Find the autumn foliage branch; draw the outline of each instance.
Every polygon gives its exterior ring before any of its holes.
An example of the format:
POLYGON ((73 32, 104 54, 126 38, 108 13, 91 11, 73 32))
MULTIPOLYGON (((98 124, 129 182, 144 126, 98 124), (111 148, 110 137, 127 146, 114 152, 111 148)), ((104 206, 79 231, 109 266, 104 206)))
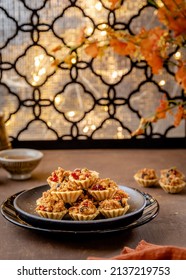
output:
MULTIPOLYGON (((115 30, 108 26, 105 28, 106 38, 104 40, 86 38, 85 28, 82 28, 78 38, 77 46, 70 50, 69 54, 64 58, 64 62, 71 67, 72 65, 72 59, 77 59, 77 54, 76 50, 81 47, 90 58, 102 57, 107 48, 112 48, 114 52, 121 56, 129 56, 132 60, 145 61, 151 67, 153 75, 160 74, 166 63, 171 63, 169 56, 170 48, 186 48, 186 0, 148 0, 149 4, 154 6, 157 10, 157 17, 159 21, 158 26, 148 30, 142 28, 139 33, 134 35, 124 30, 115 30), (159 2, 161 5, 157 6, 159 2)), ((158 107, 152 115, 146 118, 141 118, 139 126, 130 136, 136 136, 144 133, 148 125, 166 117, 168 112, 174 115, 174 126, 178 126, 182 119, 186 118, 186 108, 185 110, 186 101, 182 101, 178 102, 166 99, 166 95, 164 94, 158 107)), ((175 80, 180 85, 186 95, 186 60, 181 58, 176 61, 173 61, 177 69, 175 73, 175 80)), ((109 0, 111 10, 119 9, 122 4, 122 0, 109 0)), ((61 50, 62 46, 58 46, 52 51, 55 52, 61 50)), ((57 60, 53 63, 57 66, 60 62, 57 60)))

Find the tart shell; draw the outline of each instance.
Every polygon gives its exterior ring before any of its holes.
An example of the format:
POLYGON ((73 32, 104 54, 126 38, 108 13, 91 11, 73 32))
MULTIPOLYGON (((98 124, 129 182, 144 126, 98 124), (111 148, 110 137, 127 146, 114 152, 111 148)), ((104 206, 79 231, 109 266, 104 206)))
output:
POLYGON ((40 216, 46 218, 60 220, 63 218, 68 211, 66 210, 59 212, 49 212, 40 210, 36 210, 36 211, 39 215, 40 216))
POLYGON ((139 185, 145 187, 150 187, 157 186, 158 184, 158 178, 153 179, 149 180, 145 179, 147 180, 138 177, 137 175, 134 175, 134 178, 139 185))
POLYGON ((98 209, 94 214, 86 215, 81 214, 77 213, 69 212, 70 217, 74 220, 82 221, 91 220, 95 219, 98 215, 99 213, 98 209))
POLYGON ((160 179, 159 183, 161 187, 166 193, 170 193, 173 194, 181 192, 186 186, 186 182, 183 181, 183 183, 175 186, 172 186, 167 184, 163 184, 160 179))
POLYGON ((107 210, 99 208, 100 213, 106 218, 112 218, 124 215, 129 209, 130 208, 129 205, 124 206, 126 207, 115 209, 107 210))
POLYGON ((63 191, 65 192, 59 191, 53 191, 50 193, 56 194, 58 198, 63 200, 66 204, 67 203, 71 204, 75 202, 82 193, 84 191, 80 190, 75 190, 77 191, 63 191))
POLYGON ((101 190, 93 190, 89 189, 88 192, 91 196, 93 196, 96 200, 100 201, 104 201, 103 200, 111 198, 115 193, 118 190, 113 188, 108 188, 110 189, 103 190, 99 191, 101 190))

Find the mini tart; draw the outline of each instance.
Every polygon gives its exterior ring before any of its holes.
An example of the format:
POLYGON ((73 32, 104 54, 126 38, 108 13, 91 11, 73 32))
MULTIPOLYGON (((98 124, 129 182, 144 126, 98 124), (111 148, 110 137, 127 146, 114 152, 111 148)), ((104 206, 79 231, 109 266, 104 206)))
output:
POLYGON ((116 191, 112 198, 121 201, 119 200, 125 199, 129 199, 129 197, 128 193, 127 193, 124 191, 120 189, 116 190, 116 191))
POLYGON ((70 173, 69 180, 78 186, 80 186, 82 189, 87 190, 98 178, 99 177, 99 173, 95 171, 90 170, 86 168, 82 168, 82 169, 77 168, 72 172, 70 173))
POLYGON ((39 198, 36 202, 37 205, 35 210, 39 215, 40 216, 45 218, 61 220, 68 211, 65 207, 64 202, 57 197, 57 196, 52 194, 50 191, 47 191, 43 193, 41 198, 39 198))
POLYGON ((158 184, 158 178, 154 169, 151 169, 146 168, 139 170, 134 176, 134 178, 139 185, 144 187, 148 187, 157 186, 158 184))
POLYGON ((185 177, 185 175, 176 168, 174 167, 175 168, 165 169, 164 169, 160 171, 161 175, 161 179, 163 177, 177 177, 183 180, 185 177))
POLYGON ((101 179, 97 180, 95 184, 94 184, 88 189, 88 193, 92 196, 97 200, 100 201, 111 198, 114 195, 118 188, 117 184, 113 181, 108 178, 104 179, 101 179))
POLYGON ((165 178, 160 178, 159 183, 161 187, 166 193, 170 193, 173 194, 181 192, 186 186, 186 182, 181 179, 177 177, 173 178, 169 177, 163 177, 165 178))
POLYGON ((51 193, 56 195, 59 199, 61 199, 66 203, 67 203, 71 204, 75 202, 83 192, 81 188, 69 181, 65 182, 62 182, 57 188, 52 190, 51 193))
POLYGON ((123 200, 122 202, 115 199, 106 199, 108 200, 101 201, 98 209, 102 215, 106 218, 112 218, 124 215, 129 209, 130 207, 127 202, 127 199, 123 200))
POLYGON ((77 205, 73 206, 69 208, 69 213, 70 217, 74 220, 84 221, 88 220, 92 220, 96 218, 99 213, 98 209, 95 206, 91 200, 87 199, 85 199, 77 205))
POLYGON ((47 178, 47 182, 51 188, 51 189, 55 188, 64 181, 68 181, 68 176, 69 178, 70 171, 65 171, 63 168, 59 167, 58 168, 58 169, 52 172, 52 174, 47 178))

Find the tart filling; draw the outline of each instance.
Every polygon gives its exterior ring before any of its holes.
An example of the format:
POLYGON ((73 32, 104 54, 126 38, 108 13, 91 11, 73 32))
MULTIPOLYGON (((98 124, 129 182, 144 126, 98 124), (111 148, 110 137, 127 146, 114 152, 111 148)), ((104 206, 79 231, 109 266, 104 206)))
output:
POLYGON ((118 188, 117 184, 112 180, 108 178, 104 179, 101 179, 97 180, 95 184, 94 184, 88 189, 88 193, 92 196, 97 200, 100 201, 111 198, 114 195, 118 188))
POLYGON ((70 173, 69 180, 75 184, 86 190, 98 179, 99 175, 99 173, 95 171, 90 170, 86 168, 82 168, 82 169, 77 168, 72 172, 70 173))
POLYGON ((63 200, 60 200, 57 196, 53 194, 49 191, 47 191, 43 193, 41 198, 39 198, 36 202, 37 205, 35 211, 41 216, 46 218, 55 219, 62 219, 64 216, 68 211, 65 207, 63 200))
POLYGON ((128 199, 129 197, 129 195, 127 193, 120 189, 116 190, 116 191, 112 198, 120 201, 120 200, 124 199, 128 199))
POLYGON ((99 213, 98 209, 96 207, 92 201, 88 199, 85 199, 77 205, 73 206, 69 208, 69 213, 70 217, 74 220, 92 220, 96 218, 99 213))
POLYGON ((176 168, 171 168, 169 169, 164 169, 160 171, 161 175, 161 179, 163 177, 171 178, 174 177, 179 177, 177 178, 183 179, 185 178, 184 174, 181 172, 176 168))
POLYGON ((123 215, 129 210, 129 206, 126 198, 123 198, 121 202, 121 199, 120 201, 116 199, 107 199, 103 201, 101 201, 98 208, 101 214, 106 218, 111 218, 123 215))
POLYGON ((55 188, 64 181, 68 181, 68 178, 70 173, 69 171, 65 171, 63 168, 59 167, 58 168, 58 169, 52 172, 52 174, 47 178, 47 182, 51 188, 55 188))
POLYGON ((139 170, 134 176, 134 178, 138 184, 144 187, 149 187, 154 186, 158 184, 158 178, 156 174, 156 171, 153 169, 144 168, 144 169, 139 170))
POLYGON ((168 177, 164 177, 160 178, 159 183, 163 190, 168 193, 172 193, 172 194, 181 192, 186 186, 186 182, 179 178, 180 177, 174 177, 170 176, 168 177))

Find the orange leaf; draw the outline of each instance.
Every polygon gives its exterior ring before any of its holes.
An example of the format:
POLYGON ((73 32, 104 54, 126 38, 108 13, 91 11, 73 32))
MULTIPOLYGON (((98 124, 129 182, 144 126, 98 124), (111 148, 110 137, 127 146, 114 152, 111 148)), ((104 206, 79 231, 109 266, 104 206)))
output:
POLYGON ((175 75, 176 80, 182 87, 186 92, 186 61, 180 61, 180 64, 178 70, 175 75))
POLYGON ((183 115, 183 119, 186 119, 186 109, 184 109, 183 115))
POLYGON ((158 119, 162 119, 166 118, 166 112, 167 112, 169 108, 169 104, 168 100, 163 99, 165 98, 165 94, 163 97, 164 98, 160 100, 160 104, 156 109, 156 115, 158 119))
POLYGON ((114 50, 117 54, 122 55, 131 55, 135 52, 136 48, 134 44, 131 42, 123 42, 117 39, 111 39, 110 41, 110 45, 114 50))
POLYGON ((57 46, 53 49, 52 48, 52 52, 56 52, 62 49, 62 46, 59 45, 57 46))
POLYGON ((112 10, 118 7, 121 1, 122 0, 110 0, 108 1, 112 4, 111 5, 110 9, 112 10))
POLYGON ((177 113, 175 115, 174 121, 174 125, 175 127, 179 126, 180 123, 184 115, 184 110, 183 106, 180 105, 178 108, 177 113))
MULTIPOLYGON (((176 10, 184 7, 185 4, 185 0, 164 0, 162 1, 164 4, 163 8, 167 10, 167 11, 172 13, 176 10)), ((161 7, 160 9, 162 9, 161 7)))
POLYGON ((153 74, 158 74, 161 69, 162 69, 163 65, 163 59, 158 55, 160 54, 154 53, 152 54, 154 55, 147 57, 147 61, 151 67, 152 69, 153 74))
POLYGON ((186 1, 180 0, 164 0, 165 5, 161 8, 158 9, 158 17, 160 21, 161 22, 167 26, 170 30, 174 31, 175 36, 182 35, 186 34, 186 1))
POLYGON ((59 59, 55 59, 52 63, 51 66, 54 67, 58 66, 60 62, 59 59))
POLYGON ((86 38, 85 37, 85 33, 84 32, 86 27, 82 27, 79 33, 79 35, 77 39, 77 44, 80 45, 84 42, 85 42, 86 38))
POLYGON ((162 49, 165 50, 166 46, 163 39, 166 35, 167 36, 166 32, 159 27, 156 27, 152 29, 148 31, 147 31, 143 29, 140 34, 141 36, 140 46, 141 52, 148 64, 151 66, 153 74, 158 74, 160 70, 161 70, 163 66, 162 49))
POLYGON ((98 43, 96 42, 92 42, 94 43, 90 43, 90 45, 88 45, 85 49, 86 54, 92 57, 93 58, 97 57, 98 53, 99 55, 99 50, 98 43))

